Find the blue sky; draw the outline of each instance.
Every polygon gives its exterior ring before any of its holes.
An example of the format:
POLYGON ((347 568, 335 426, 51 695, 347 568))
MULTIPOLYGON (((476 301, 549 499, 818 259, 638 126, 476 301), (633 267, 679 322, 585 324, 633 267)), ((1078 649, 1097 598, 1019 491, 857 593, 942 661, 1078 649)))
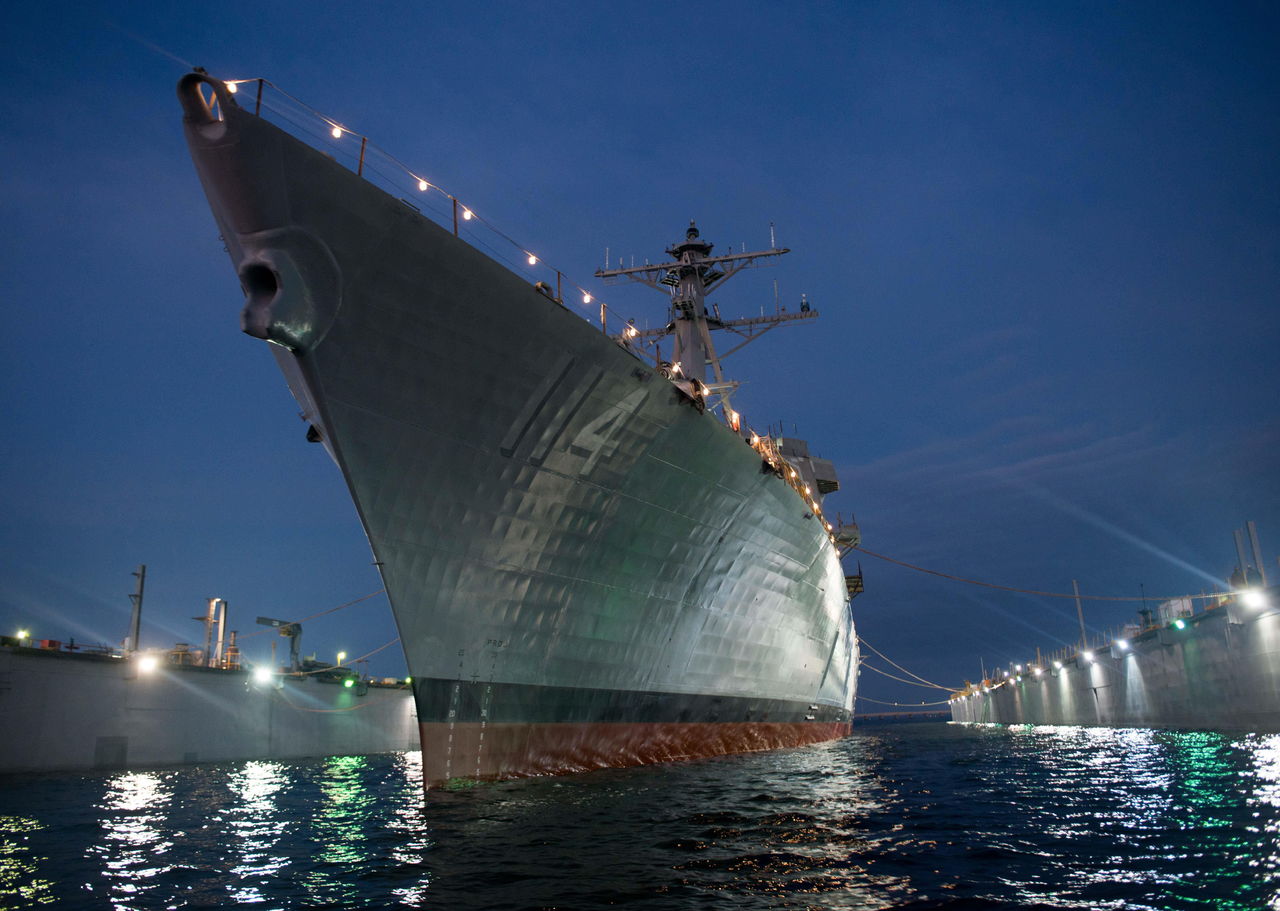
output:
MULTIPOLYGON (((726 316, 747 313, 806 293, 821 321, 778 331, 726 364, 745 385, 736 402, 754 426, 783 421, 839 466, 844 487, 827 505, 859 520, 867 548, 947 572, 1035 590, 1157 596, 1212 590, 1235 564, 1232 530, 1256 519, 1273 577, 1280 532, 1280 420, 1277 416, 1280 267, 1280 15, 1267 4, 503 4, 499 5, 225 3, 176 12, 162 4, 66 4, 10 11, 0 43, 4 313, 0 389, 6 431, 0 439, 0 628, 28 625, 41 637, 118 643, 126 631, 134 566, 149 564, 144 645, 196 640, 203 598, 224 596, 242 634, 259 614, 294 620, 380 588, 363 535, 338 473, 306 431, 265 347, 237 331, 241 294, 185 150, 173 87, 186 68, 148 45, 227 78, 264 77, 378 143, 630 316, 658 319, 662 300, 644 289, 604 289, 590 278, 604 254, 656 258, 693 217, 713 243, 765 247, 771 221, 789 254, 776 267, 737 276, 717 298, 726 316)), ((950 583, 863 557, 868 592, 857 601, 860 633, 900 664, 947 685, 1078 636, 1073 604, 950 583)), ((367 653, 396 635, 384 598, 306 624, 302 651, 367 653)), ((866 673, 862 693, 881 702, 936 698, 866 673)), ((1120 624, 1137 605, 1088 604, 1091 628, 1120 624)), ((401 673, 394 647, 372 660, 374 673, 401 673)), ((265 655, 266 634, 245 643, 265 655)))

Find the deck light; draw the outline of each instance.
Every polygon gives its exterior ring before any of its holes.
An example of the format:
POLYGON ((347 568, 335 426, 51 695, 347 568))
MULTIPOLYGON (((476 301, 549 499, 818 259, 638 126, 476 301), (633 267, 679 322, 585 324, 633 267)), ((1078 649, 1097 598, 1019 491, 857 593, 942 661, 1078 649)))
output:
POLYGON ((17 630, 17 638, 20 640, 24 640, 29 638, 30 636, 29 630, 23 629, 17 630))
POLYGON ((156 670, 158 665, 158 661, 154 655, 143 655, 138 662, 138 670, 142 673, 149 674, 156 670))
POLYGON ((259 666, 254 671, 253 677, 254 681, 260 684, 264 684, 270 682, 273 675, 271 669, 265 666, 259 666))
POLYGON ((1020 673, 1024 667, 1020 664, 1016 664, 1015 667, 1015 671, 1020 673))
POLYGON ((1128 650, 1130 646, 1127 640, 1121 639, 1116 639, 1115 642, 1115 646, 1122 651, 1128 650))
POLYGON ((225 85, 229 93, 234 94, 238 91, 238 87, 236 83, 232 82, 226 82, 225 85))
POLYGON ((1081 657, 1087 662, 1091 663, 1094 659, 1094 652, 1086 650, 1081 653, 1081 657))
POLYGON ((1043 672, 1043 668, 1039 667, 1034 667, 1034 675, 1037 677, 1041 676, 1043 672))
POLYGON ((331 130, 331 134, 333 138, 338 139, 342 137, 343 132, 341 128, 335 125, 331 130))
POLYGON ((418 189, 421 191, 425 191, 429 188, 430 184, 424 179, 420 179, 418 182, 418 189))
POLYGON ((1245 591, 1241 597, 1242 602, 1248 607, 1257 609, 1266 606, 1267 601, 1265 595, 1260 591, 1256 589, 1250 589, 1245 591))
POLYGON ((535 265, 537 262, 537 257, 533 254, 528 254, 528 261, 529 265, 535 265))
POLYGON ((343 662, 347 656, 347 653, 344 651, 339 651, 336 656, 338 665, 342 665, 343 662))
POLYGON ((592 297, 590 293, 584 293, 583 298, 583 304, 590 304, 592 300, 592 297))
POLYGON ((462 216, 464 220, 471 220, 474 214, 468 209, 464 207, 463 211, 462 216))
POLYGON ((1062 661, 1058 660, 1054 660, 1054 665, 1055 669, 1062 669, 1063 665, 1062 661))

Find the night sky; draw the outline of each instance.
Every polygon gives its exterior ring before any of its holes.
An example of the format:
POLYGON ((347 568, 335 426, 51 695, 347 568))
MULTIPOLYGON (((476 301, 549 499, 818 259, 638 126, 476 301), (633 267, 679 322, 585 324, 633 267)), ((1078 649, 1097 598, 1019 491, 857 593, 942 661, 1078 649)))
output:
MULTIPOLYGON (((127 631, 134 567, 148 564, 143 645, 198 641, 205 598, 227 598, 233 628, 252 633, 257 615, 296 620, 377 591, 382 585, 340 474, 306 429, 265 345, 238 331, 242 295, 184 146, 175 82, 192 62, 223 78, 265 77, 394 154, 627 315, 658 323, 665 300, 646 288, 605 288, 590 276, 611 255, 656 260, 693 218, 716 246, 768 247, 770 222, 789 254, 771 268, 744 272, 713 297, 726 317, 751 314, 808 295, 821 320, 781 329, 725 363, 744 385, 735 402, 753 427, 782 422, 837 465, 844 485, 826 510, 856 516, 868 549, 941 571, 1023 589, 1158 598, 1221 588, 1236 562, 1232 531, 1255 519, 1272 579, 1280 575, 1280 372, 1280 12, 1271 4, 473 4, 216 2, 176 12, 169 3, 23 5, 8 11, 0 40, 3 261, 0 631, 29 627, 36 637, 118 644, 127 631)), ((1079 638, 1073 603, 945 581, 862 556, 867 592, 855 602, 859 633, 898 663, 945 686, 1079 638)), ((362 655, 396 637, 384 596, 305 624, 303 653, 362 655)), ((861 711, 946 698, 863 672, 861 711)), ((1099 632, 1128 620, 1141 604, 1086 603, 1086 624, 1099 632)), ((375 675, 404 673, 395 645, 371 659, 375 675)), ((271 633, 243 642, 250 658, 266 657, 271 633)))

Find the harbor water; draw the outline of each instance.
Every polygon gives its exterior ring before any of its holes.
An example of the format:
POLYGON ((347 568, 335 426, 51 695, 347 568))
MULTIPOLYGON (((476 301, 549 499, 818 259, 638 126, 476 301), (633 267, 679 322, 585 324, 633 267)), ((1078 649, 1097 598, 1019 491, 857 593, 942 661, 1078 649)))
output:
POLYGON ((416 752, 289 762, 243 762, 147 771, 0 778, 0 906, 8 908, 188 908, 245 905, 258 908, 703 909, 1011 908, 1260 909, 1280 906, 1280 737, 1071 727, 1021 728, 933 723, 860 728, 845 741, 787 751, 432 791, 424 801, 416 752))

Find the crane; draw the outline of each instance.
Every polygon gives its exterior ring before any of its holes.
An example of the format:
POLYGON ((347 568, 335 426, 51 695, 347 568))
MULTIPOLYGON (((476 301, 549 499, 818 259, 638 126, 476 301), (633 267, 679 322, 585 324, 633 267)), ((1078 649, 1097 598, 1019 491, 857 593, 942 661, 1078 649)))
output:
POLYGON ((290 639, 290 671, 296 673, 300 670, 299 661, 299 641, 301 636, 302 628, 300 623, 265 617, 258 617, 256 622, 260 625, 276 628, 280 635, 290 639))

